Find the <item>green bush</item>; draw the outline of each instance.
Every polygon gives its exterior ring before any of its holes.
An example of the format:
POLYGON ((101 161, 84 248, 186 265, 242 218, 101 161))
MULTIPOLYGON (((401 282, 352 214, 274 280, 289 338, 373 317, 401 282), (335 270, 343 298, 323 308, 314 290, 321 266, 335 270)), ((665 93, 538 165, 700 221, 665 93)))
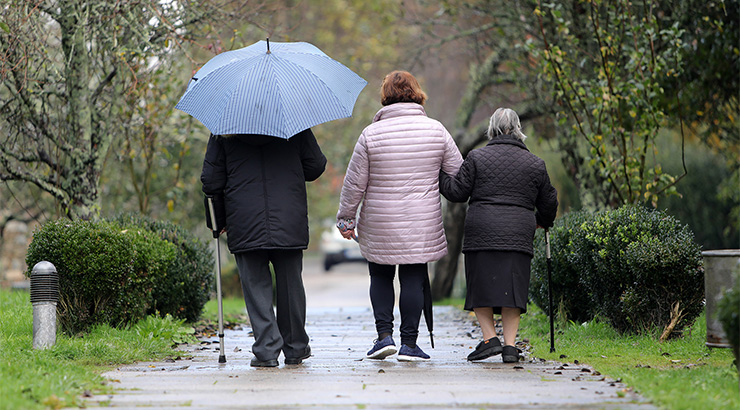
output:
MULTIPOLYGON (((549 228, 552 263, 552 276, 553 308, 561 315, 560 319, 564 321, 575 321, 579 323, 590 320, 592 316, 588 295, 585 290, 580 284, 580 274, 568 260, 572 251, 572 239, 574 235, 582 234, 581 225, 590 218, 591 214, 585 211, 578 211, 569 213, 556 220, 553 227, 549 228)), ((538 229, 535 236, 535 253, 532 263, 532 272, 530 284, 530 298, 543 311, 549 315, 548 282, 546 259, 546 248, 544 230, 538 229)))
POLYGON ((193 321, 198 319, 211 292, 213 257, 208 246, 174 224, 156 221, 139 216, 122 216, 113 221, 94 222, 61 220, 46 223, 35 232, 26 257, 29 277, 34 265, 43 260, 53 263, 58 271, 60 282, 60 299, 58 305, 58 315, 62 331, 72 334, 84 331, 94 324, 103 323, 113 326, 121 326, 136 322, 148 314, 156 313, 193 321))
POLYGON ((136 251, 133 235, 126 235, 110 223, 81 221, 58 220, 48 222, 35 231, 26 256, 29 278, 35 264, 44 260, 51 262, 56 268, 59 276, 60 294, 58 305, 58 316, 61 329, 70 334, 80 332, 97 323, 106 323, 116 326, 134 322, 144 317, 151 297, 152 282, 150 277, 136 277, 136 251))
MULTIPOLYGON (((585 317, 603 316, 617 330, 622 332, 645 333, 657 328, 675 334, 693 322, 703 309, 704 285, 701 251, 688 227, 662 212, 635 206, 625 206, 619 209, 605 211, 590 215, 580 213, 556 224, 552 231, 551 245, 554 269, 553 285, 555 298, 572 299, 565 302, 571 320, 583 321, 585 317), (579 227, 576 221, 582 221, 579 227)), ((544 271, 544 240, 537 239, 538 250, 533 263, 532 299, 545 311, 546 283, 542 285, 544 271)))
POLYGON ((723 296, 719 301, 717 308, 717 317, 722 325, 728 340, 733 349, 735 360, 735 364, 740 373, 740 269, 734 273, 734 284, 732 288, 726 290, 723 296))
POLYGON ((703 310, 704 286, 701 250, 689 228, 665 213, 637 206, 625 206, 618 209, 597 213, 591 223, 583 224, 584 235, 574 245, 573 263, 582 274, 582 283, 589 293, 595 312, 606 317, 618 331, 643 333, 657 327, 663 329, 671 325, 674 333, 691 324, 703 310))
POLYGON ((167 221, 158 221, 141 215, 131 214, 117 216, 114 220, 123 227, 133 228, 138 227, 146 229, 174 246, 176 255, 173 262, 168 265, 166 271, 155 278, 153 293, 153 301, 147 313, 158 313, 163 316, 169 314, 177 318, 193 321, 198 319, 213 289, 213 269, 215 262, 213 254, 207 244, 179 226, 167 221))

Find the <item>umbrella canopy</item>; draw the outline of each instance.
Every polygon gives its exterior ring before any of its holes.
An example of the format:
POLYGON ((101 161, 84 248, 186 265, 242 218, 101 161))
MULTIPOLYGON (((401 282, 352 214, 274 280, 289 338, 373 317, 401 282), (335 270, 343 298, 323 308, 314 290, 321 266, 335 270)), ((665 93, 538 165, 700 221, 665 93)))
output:
POLYGON ((328 56, 312 44, 303 42, 289 43, 271 42, 267 39, 244 48, 219 54, 206 63, 193 77, 176 107, 199 120, 215 135, 236 134, 260 134, 288 138, 306 129, 325 122, 351 116, 356 99, 367 82, 348 68, 328 56))

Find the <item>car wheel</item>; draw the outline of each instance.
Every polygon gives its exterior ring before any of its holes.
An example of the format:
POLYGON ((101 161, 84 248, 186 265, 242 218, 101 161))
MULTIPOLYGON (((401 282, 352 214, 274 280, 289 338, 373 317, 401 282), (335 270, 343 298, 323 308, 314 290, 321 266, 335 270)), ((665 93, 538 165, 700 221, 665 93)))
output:
POLYGON ((324 269, 325 271, 329 271, 333 265, 334 263, 332 259, 328 256, 327 255, 324 259, 324 269))

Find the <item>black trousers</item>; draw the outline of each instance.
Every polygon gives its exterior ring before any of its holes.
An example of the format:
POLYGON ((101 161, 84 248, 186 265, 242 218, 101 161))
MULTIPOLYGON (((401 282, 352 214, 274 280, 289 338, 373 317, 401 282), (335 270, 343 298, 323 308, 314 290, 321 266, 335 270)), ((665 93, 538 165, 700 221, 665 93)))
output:
MULTIPOLYGON (((427 264, 410 264, 406 265, 398 265, 400 288, 399 307, 401 318, 400 332, 401 336, 401 343, 410 346, 415 346, 419 331, 419 325, 424 303, 423 286, 428 274, 427 264)), ((383 333, 393 334, 393 313, 395 301, 394 282, 396 265, 383 265, 369 262, 368 266, 371 279, 370 288, 370 297, 375 319, 376 329, 379 335, 383 333)))
POLYGON ((302 276, 302 250, 257 250, 234 254, 239 272, 243 294, 255 341, 252 347, 253 354, 261 361, 277 359, 282 350, 286 358, 302 356, 310 340, 305 330, 306 314, 306 299, 302 276), (273 308, 273 283, 269 266, 271 262, 275 275, 275 288, 277 317, 273 308))

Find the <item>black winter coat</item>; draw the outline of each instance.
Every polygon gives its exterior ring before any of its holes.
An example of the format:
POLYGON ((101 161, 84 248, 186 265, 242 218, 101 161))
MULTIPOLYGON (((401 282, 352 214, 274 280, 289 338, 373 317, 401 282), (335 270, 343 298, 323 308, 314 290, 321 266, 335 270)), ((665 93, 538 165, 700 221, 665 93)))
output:
POLYGON ((464 230, 463 252, 486 250, 507 251, 518 251, 533 255, 533 240, 537 225, 547 228, 551 227, 556 215, 558 203, 556 189, 551 185, 544 161, 528 151, 524 143, 509 134, 496 137, 484 147, 470 151, 457 175, 453 177, 440 173, 440 191, 449 200, 455 202, 464 202, 470 199, 464 230))
POLYGON ((229 250, 233 253, 263 249, 307 249, 309 239, 306 186, 305 182, 316 180, 324 171, 327 162, 310 128, 286 140, 270 136, 249 134, 229 136, 211 136, 208 143, 201 178, 205 195, 223 195, 226 218, 226 226, 229 250))

